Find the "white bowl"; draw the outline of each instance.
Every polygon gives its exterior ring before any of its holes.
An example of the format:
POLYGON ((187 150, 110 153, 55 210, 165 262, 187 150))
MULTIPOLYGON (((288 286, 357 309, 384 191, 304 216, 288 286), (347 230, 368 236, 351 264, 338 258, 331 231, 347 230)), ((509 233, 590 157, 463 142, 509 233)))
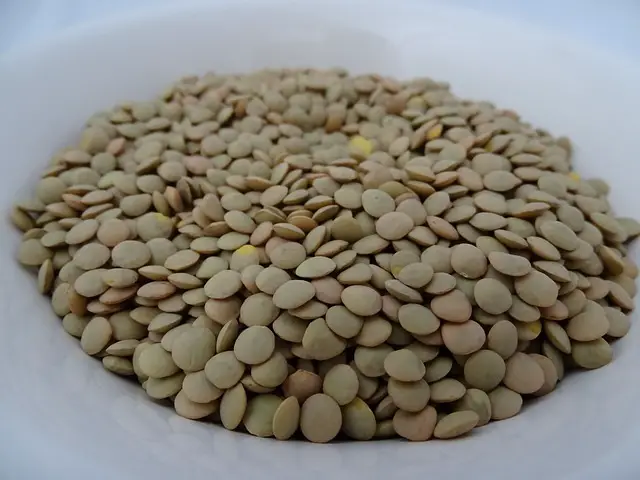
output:
MULTIPOLYGON (((87 26, 7 56, 0 64, 0 153, 2 164, 0 196, 3 212, 18 197, 24 196, 54 151, 74 140, 84 120, 93 112, 123 100, 150 97, 180 75, 208 71, 245 71, 268 66, 345 66, 356 72, 382 72, 401 77, 425 75, 452 82, 455 92, 517 110, 534 123, 576 140, 578 170, 587 176, 600 175, 613 185, 612 201, 620 215, 637 215, 640 198, 636 139, 640 130, 639 65, 552 34, 532 30, 523 25, 434 2, 326 1, 317 2, 219 2, 203 6, 187 6, 108 23, 87 26)), ((94 479, 193 478, 367 478, 502 479, 565 479, 638 478, 640 463, 635 451, 640 435, 638 366, 640 362, 640 329, 636 326, 615 348, 615 362, 602 370, 570 376, 554 393, 527 407, 518 417, 477 430, 468 438, 447 442, 410 443, 395 441, 321 445, 263 440, 177 417, 171 410, 148 402, 140 389, 103 370, 100 363, 87 357, 64 331, 45 300, 37 294, 33 277, 18 267, 13 258, 20 237, 7 225, 0 237, 2 261, 0 357, 0 446, 0 477, 8 479, 90 478, 94 479)))

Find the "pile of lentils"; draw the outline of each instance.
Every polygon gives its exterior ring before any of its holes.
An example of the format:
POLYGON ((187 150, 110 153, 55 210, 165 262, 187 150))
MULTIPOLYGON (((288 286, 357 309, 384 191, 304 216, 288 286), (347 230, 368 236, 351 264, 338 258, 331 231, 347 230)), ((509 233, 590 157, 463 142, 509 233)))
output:
POLYGON ((39 291, 48 295, 66 333, 80 339, 80 347, 111 372, 137 380, 151 399, 171 404, 179 416, 218 423, 259 437, 300 438, 319 443, 341 438, 368 440, 399 436, 414 441, 459 437, 482 425, 516 416, 526 400, 551 393, 569 369, 597 369, 612 361, 612 342, 628 333, 638 268, 627 254, 628 242, 640 234, 639 222, 615 216, 607 199, 609 187, 602 179, 583 179, 572 171, 570 141, 525 124, 515 112, 453 96, 447 84, 424 78, 402 81, 377 75, 351 76, 343 69, 266 70, 248 75, 207 75, 182 78, 153 101, 124 103, 90 117, 77 144, 54 155, 30 199, 14 206, 11 217, 24 236, 16 258, 36 273, 39 291))

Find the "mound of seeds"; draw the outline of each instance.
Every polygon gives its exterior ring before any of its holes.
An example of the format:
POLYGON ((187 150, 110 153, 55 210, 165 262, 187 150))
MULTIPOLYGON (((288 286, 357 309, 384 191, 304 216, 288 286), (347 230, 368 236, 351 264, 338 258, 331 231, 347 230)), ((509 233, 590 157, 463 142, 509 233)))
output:
POLYGON ((100 358, 106 370, 138 380, 151 399, 170 402, 181 417, 211 421, 258 436, 328 442, 339 436, 361 441, 398 436, 414 441, 454 438, 493 421, 516 416, 526 399, 551 393, 569 369, 596 369, 612 361, 611 342, 628 332, 638 269, 627 255, 627 242, 640 234, 639 222, 615 216, 606 198, 610 188, 600 179, 583 180, 571 170, 571 143, 521 121, 515 112, 455 97, 446 84, 424 78, 403 82, 375 75, 353 77, 340 69, 263 71, 247 76, 206 75, 181 79, 154 101, 122 104, 90 118, 77 145, 57 153, 29 199, 14 206, 11 219, 24 234, 17 256, 20 263, 36 271, 39 291, 48 295, 65 331, 78 338, 85 353, 100 358))

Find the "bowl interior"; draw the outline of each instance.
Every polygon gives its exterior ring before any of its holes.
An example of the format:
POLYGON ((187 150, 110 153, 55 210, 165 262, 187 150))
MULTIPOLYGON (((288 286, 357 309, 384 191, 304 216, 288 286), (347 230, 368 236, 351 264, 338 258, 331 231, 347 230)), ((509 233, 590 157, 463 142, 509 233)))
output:
MULTIPOLYGON (((614 189, 610 199, 617 213, 637 217, 640 200, 635 144, 640 124, 639 65, 548 32, 536 31, 507 20, 434 2, 344 2, 325 0, 321 3, 229 2, 179 8, 75 30, 51 42, 15 52, 0 61, 0 152, 3 170, 0 180, 0 204, 5 212, 14 200, 25 196, 55 150, 73 141, 86 117, 123 100, 148 98, 184 74, 212 71, 246 71, 269 66, 344 66, 355 72, 381 72, 399 77, 426 76, 451 82, 457 94, 514 109, 532 123, 575 140, 577 170, 584 176, 603 176, 614 189)), ((77 341, 66 334, 44 298, 37 293, 34 280, 13 261, 19 237, 7 223, 0 238, 2 265, 0 360, 2 423, 8 443, 0 457, 19 478, 57 478, 67 472, 91 474, 95 478, 167 478, 182 474, 195 478, 218 474, 251 477, 366 478, 390 475, 407 478, 428 474, 440 479, 461 478, 468 472, 483 478, 535 478, 553 473, 553 478, 601 478, 600 473, 626 467, 618 461, 640 435, 637 404, 640 399, 640 383, 633 380, 640 358, 640 329, 635 325, 628 336, 616 344, 614 363, 598 371, 571 376, 551 395, 530 405, 517 418, 485 427, 462 440, 416 444, 395 441, 321 446, 259 439, 176 417, 171 410, 148 402, 141 389, 111 375, 81 351, 77 341)))

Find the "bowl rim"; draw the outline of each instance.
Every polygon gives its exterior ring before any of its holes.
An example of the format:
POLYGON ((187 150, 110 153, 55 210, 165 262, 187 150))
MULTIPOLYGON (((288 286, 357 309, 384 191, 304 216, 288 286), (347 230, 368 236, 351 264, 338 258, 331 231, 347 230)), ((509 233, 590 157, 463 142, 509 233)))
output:
MULTIPOLYGON (((26 39, 10 46, 7 50, 0 52, 0 69, 24 56, 35 55, 64 43, 86 35, 92 36, 116 28, 125 28, 141 21, 146 22, 164 18, 173 13, 179 14, 191 10, 213 8, 217 10, 226 7, 230 8, 260 6, 292 6, 291 0, 214 0, 184 0, 178 3, 166 3, 152 7, 148 5, 129 11, 121 10, 110 14, 105 18, 94 18, 61 28, 34 39, 26 39)), ((640 72, 640 63, 626 52, 620 52, 582 38, 578 38, 567 32, 559 31, 544 25, 529 23, 525 20, 491 10, 487 13, 486 8, 476 5, 445 4, 444 9, 454 10, 464 15, 471 14, 488 19, 503 19, 526 30, 530 33, 547 34, 563 42, 567 48, 583 48, 588 46, 594 55, 615 56, 616 60, 623 61, 631 68, 635 68, 640 72)), ((401 0, 401 4, 395 0, 349 0, 349 7, 359 6, 382 11, 387 7, 392 6, 396 9, 406 9, 428 11, 429 5, 444 6, 437 0, 401 0)), ((345 2, 338 0, 305 0, 305 5, 295 4, 292 8, 304 8, 313 3, 319 6, 341 5, 345 2)))

